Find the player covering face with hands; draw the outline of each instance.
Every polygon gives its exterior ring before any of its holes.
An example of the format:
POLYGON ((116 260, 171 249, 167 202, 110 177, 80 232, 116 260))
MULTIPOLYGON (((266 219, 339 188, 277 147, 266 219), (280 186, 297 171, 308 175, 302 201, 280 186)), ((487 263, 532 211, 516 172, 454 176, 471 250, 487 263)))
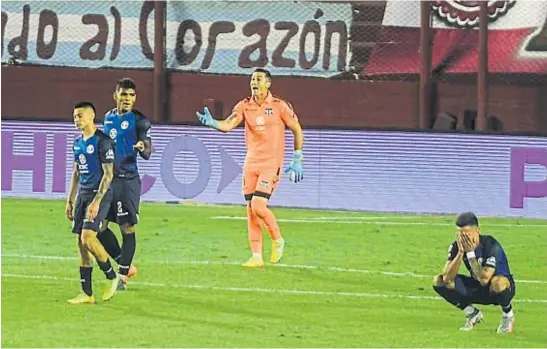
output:
POLYGON ((235 128, 243 121, 245 122, 245 139, 247 150, 243 172, 243 194, 247 203, 248 234, 252 255, 248 261, 242 264, 246 267, 262 267, 264 264, 262 256, 262 225, 265 226, 272 240, 270 263, 278 263, 283 255, 285 246, 285 241, 282 236, 276 219, 273 213, 267 206, 269 200, 278 183, 283 164, 285 148, 285 129, 289 128, 292 132, 294 137, 294 150, 292 160, 288 168, 284 170, 295 183, 303 180, 303 169, 302 165, 303 157, 303 133, 297 117, 291 105, 284 100, 273 95, 270 90, 271 78, 269 71, 262 69, 256 69, 250 79, 251 96, 242 100, 235 105, 230 115, 224 120, 214 120, 207 107, 203 114, 196 112, 197 118, 205 125, 223 132, 228 132, 235 128))
POLYGON ((470 331, 483 320, 483 313, 478 309, 473 304, 494 305, 502 306, 502 320, 496 332, 501 333, 513 333, 515 319, 511 302, 515 294, 515 283, 509 268, 508 259, 500 243, 490 235, 481 235, 477 217, 470 212, 460 214, 456 221, 457 233, 456 241, 449 246, 448 259, 443 270, 442 274, 436 276, 433 281, 433 289, 442 297, 451 304, 464 311, 466 315, 466 324, 459 330, 470 331), (458 274, 462 261, 469 272, 470 276, 458 274))

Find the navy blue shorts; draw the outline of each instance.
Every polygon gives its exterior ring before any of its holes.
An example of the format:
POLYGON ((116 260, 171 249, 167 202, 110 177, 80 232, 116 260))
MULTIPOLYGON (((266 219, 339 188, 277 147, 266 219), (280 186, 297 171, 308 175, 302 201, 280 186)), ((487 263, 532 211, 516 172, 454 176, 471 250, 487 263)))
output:
POLYGON ((115 177, 112 182, 111 187, 113 191, 113 199, 111 203, 110 210, 106 218, 109 221, 114 222, 121 226, 126 224, 133 225, 137 225, 139 218, 139 208, 141 193, 141 181, 139 176, 132 179, 115 177))
POLYGON ((92 221, 88 220, 86 216, 87 214, 87 209, 89 205, 93 200, 96 194, 96 191, 91 191, 80 190, 77 197, 73 216, 74 216, 72 233, 81 234, 82 230, 91 230, 96 232, 100 232, 101 224, 106 217, 110 209, 113 196, 113 192, 110 188, 101 201, 97 217, 92 221))
MULTIPOLYGON (((462 295, 466 297, 471 304, 496 305, 499 305, 499 295, 490 291, 490 284, 482 286, 479 281, 471 277, 464 275, 458 274, 455 279, 455 282, 463 284, 464 288, 456 287, 457 290, 465 289, 465 294, 462 295)), ((508 276, 504 276, 509 279, 510 283, 510 290, 512 294, 511 298, 513 298, 516 292, 515 285, 513 278, 508 276)))

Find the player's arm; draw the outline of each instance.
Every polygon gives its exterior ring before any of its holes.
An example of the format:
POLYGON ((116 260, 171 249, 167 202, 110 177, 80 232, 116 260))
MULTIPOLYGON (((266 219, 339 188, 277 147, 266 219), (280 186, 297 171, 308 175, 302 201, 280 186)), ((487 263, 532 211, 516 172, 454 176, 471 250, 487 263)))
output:
POLYGON ((79 180, 78 170, 78 166, 77 162, 73 162, 73 167, 71 179, 70 186, 67 198, 65 213, 68 219, 71 220, 73 219, 73 205, 77 195, 79 180))
POLYGON ((293 134, 294 142, 294 150, 292 160, 290 166, 283 172, 291 174, 291 180, 293 180, 292 176, 294 175, 294 182, 298 182, 303 179, 303 170, 302 166, 303 156, 303 146, 304 138, 303 131, 299 122, 298 118, 293 109, 291 104, 287 102, 283 102, 284 106, 281 111, 281 117, 286 126, 290 129, 293 134))
POLYGON ((466 254, 468 262, 470 266, 471 270, 479 282, 484 286, 488 285, 495 272, 497 259, 499 254, 499 250, 498 245, 494 245, 484 249, 485 266, 481 265, 475 255, 474 251, 468 252, 466 254))
POLYGON ((217 121, 217 125, 216 129, 223 132, 228 132, 232 130, 238 126, 243 120, 243 116, 240 114, 236 112, 232 112, 225 120, 214 120, 217 121))
POLYGON ((488 285, 495 272, 495 268, 480 265, 476 257, 471 257, 467 256, 469 264, 473 273, 476 277, 479 282, 484 286, 488 285))
POLYGON ((294 150, 295 152, 299 151, 301 152, 303 148, 304 137, 302 128, 298 121, 297 121, 288 126, 288 127, 291 131, 293 133, 294 141, 294 150))
POLYGON ((113 143, 109 138, 105 138, 100 140, 99 149, 99 154, 101 162, 103 173, 99 187, 93 201, 100 202, 108 191, 113 178, 114 170, 114 154, 113 143))
POLYGON ((204 114, 200 114, 199 112, 196 112, 196 115, 200 122, 205 125, 213 128, 223 132, 228 132, 232 130, 238 126, 244 119, 242 107, 242 103, 240 101, 234 108, 231 114, 227 118, 223 120, 219 120, 213 119, 207 107, 204 108, 204 114))
POLYGON ((151 157, 152 151, 151 128, 151 124, 149 120, 145 117, 141 117, 137 122, 136 128, 137 130, 137 144, 133 147, 138 151, 140 155, 143 159, 147 160, 151 157))
POLYGON ((75 161, 73 164, 73 168, 72 172, 71 181, 69 192, 67 198, 67 203, 72 203, 74 202, 76 198, 79 181, 78 165, 75 161))
POLYGON ((458 248, 458 243, 454 241, 454 243, 450 245, 449 250, 448 256, 448 260, 445 265, 442 273, 443 281, 444 283, 448 283, 453 282, 455 278, 459 271, 463 258, 464 253, 462 248, 458 248))
POLYGON ((300 124, 297 116, 291 104, 287 102, 283 102, 284 106, 282 109, 281 116, 286 126, 290 129, 293 134, 294 140, 294 152, 301 152, 303 148, 304 137, 302 128, 300 124))

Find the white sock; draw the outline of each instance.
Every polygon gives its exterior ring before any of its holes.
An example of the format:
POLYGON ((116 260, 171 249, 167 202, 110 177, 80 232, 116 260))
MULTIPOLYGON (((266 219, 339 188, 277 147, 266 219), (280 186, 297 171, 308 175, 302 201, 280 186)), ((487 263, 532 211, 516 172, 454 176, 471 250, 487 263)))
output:
POLYGON ((473 314, 473 312, 477 309, 471 305, 469 305, 467 306, 462 310, 467 314, 465 315, 469 315, 473 314))
POLYGON ((280 239, 276 239, 275 242, 279 244, 283 244, 284 243, 284 239, 282 238, 278 238, 280 239))
POLYGON ((261 253, 253 253, 252 256, 256 258, 262 259, 262 257, 261 253))
POLYGON ((513 317, 514 315, 513 310, 511 310, 511 311, 507 313, 503 312, 502 311, 502 316, 505 317, 513 317))

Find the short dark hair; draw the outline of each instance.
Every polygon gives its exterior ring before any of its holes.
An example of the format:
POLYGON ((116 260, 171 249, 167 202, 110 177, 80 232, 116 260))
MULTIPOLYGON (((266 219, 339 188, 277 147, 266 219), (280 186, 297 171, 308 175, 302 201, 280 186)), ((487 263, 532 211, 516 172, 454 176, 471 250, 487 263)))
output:
POLYGON ((136 84, 132 79, 128 78, 123 78, 119 80, 118 79, 116 86, 116 90, 121 89, 132 89, 136 90, 136 84))
POLYGON ((256 68, 253 73, 264 73, 268 79, 269 81, 270 79, 271 82, 272 78, 270 71, 266 69, 260 68, 256 68))
POLYGON ((478 218, 476 216, 473 212, 465 212, 458 215, 458 216, 456 220, 456 225, 461 228, 461 227, 468 226, 479 226, 478 218))
POLYGON ((96 115, 96 109, 93 103, 87 101, 83 101, 76 104, 75 103, 74 109, 83 108, 91 108, 96 115))

